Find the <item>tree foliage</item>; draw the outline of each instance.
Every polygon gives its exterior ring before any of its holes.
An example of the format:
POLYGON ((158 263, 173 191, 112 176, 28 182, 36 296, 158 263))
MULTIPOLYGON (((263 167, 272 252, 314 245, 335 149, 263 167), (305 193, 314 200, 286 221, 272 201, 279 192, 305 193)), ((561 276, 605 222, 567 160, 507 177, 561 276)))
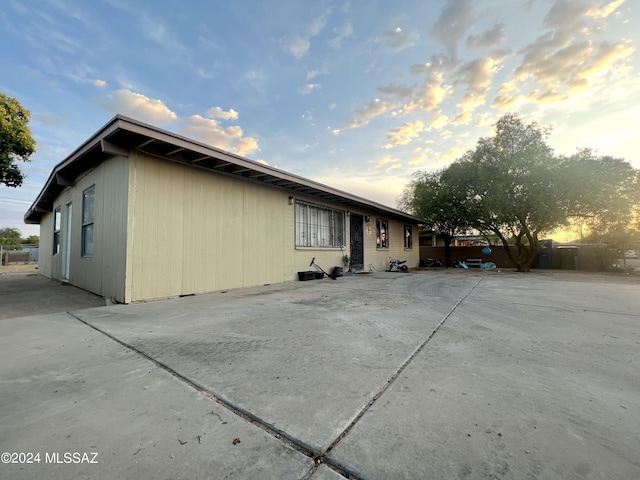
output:
POLYGON ((456 185, 448 183, 442 170, 435 172, 419 172, 415 174, 412 182, 406 186, 400 199, 400 207, 424 219, 431 230, 435 232, 443 238, 445 243, 445 264, 450 265, 450 245, 455 236, 463 234, 469 229, 468 220, 468 213, 465 205, 466 201, 465 196, 456 190, 456 185))
POLYGON ((0 245, 2 245, 4 249, 14 249, 18 248, 21 243, 21 232, 16 228, 10 228, 9 227, 0 229, 0 245))
POLYGON ((35 143, 28 125, 30 118, 30 112, 26 109, 15 99, 0 92, 0 183, 10 187, 18 187, 22 185, 24 179, 24 175, 17 162, 29 161, 29 157, 35 152, 35 143))
POLYGON ((597 157, 593 151, 584 149, 569 157, 556 156, 546 141, 550 130, 533 122, 525 124, 517 115, 507 114, 496 123, 494 136, 481 138, 474 149, 467 152, 448 167, 438 172, 418 175, 406 191, 403 203, 413 213, 424 217, 437 230, 444 223, 448 232, 455 232, 455 227, 465 230, 472 228, 487 236, 493 235, 498 238, 508 257, 519 271, 529 271, 545 235, 575 219, 582 219, 593 229, 615 229, 630 222, 634 203, 638 201, 638 175, 628 162, 610 157, 597 157), (444 184, 447 194, 438 195, 444 184), (510 244, 516 246, 516 252, 511 251, 510 244), (431 195, 423 192, 433 188, 431 195))
POLYGON ((580 233, 579 241, 586 241, 612 244, 623 241, 633 227, 634 213, 640 204, 640 171, 634 169, 627 161, 607 156, 597 156, 591 149, 581 149, 573 156, 560 159, 564 167, 563 172, 564 176, 563 180, 564 190, 569 199, 568 209, 571 223, 577 226, 580 233))

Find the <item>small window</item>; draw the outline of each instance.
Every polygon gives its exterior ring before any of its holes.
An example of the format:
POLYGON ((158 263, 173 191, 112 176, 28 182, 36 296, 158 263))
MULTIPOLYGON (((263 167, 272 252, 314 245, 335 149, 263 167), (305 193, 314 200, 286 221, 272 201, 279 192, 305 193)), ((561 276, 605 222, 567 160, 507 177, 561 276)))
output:
POLYGON ((87 189, 83 193, 82 218, 82 257, 93 257, 94 251, 94 231, 95 209, 95 184, 93 186, 87 189))
POLYGON ((377 244, 377 248, 389 248, 389 237, 388 220, 378 218, 376 221, 377 233, 376 231, 377 236, 376 238, 377 244))
POLYGON ((295 243, 297 247, 316 247, 339 248, 344 245, 345 233, 345 212, 341 210, 337 210, 303 202, 296 201, 295 206, 295 231, 296 239, 295 243))
POLYGON ((404 225, 404 248, 407 249, 412 249, 412 226, 408 225, 404 225))
POLYGON ((61 219, 61 208, 57 207, 54 211, 54 221, 53 244, 53 255, 56 255, 60 253, 60 241, 61 219))

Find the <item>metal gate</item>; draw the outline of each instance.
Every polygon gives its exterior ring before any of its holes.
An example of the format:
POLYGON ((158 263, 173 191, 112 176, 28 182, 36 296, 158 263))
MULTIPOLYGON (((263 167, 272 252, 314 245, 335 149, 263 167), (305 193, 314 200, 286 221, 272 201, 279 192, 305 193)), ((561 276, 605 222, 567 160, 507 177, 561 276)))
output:
POLYGON ((364 245, 363 222, 363 216, 351 213, 350 218, 350 256, 351 258, 350 267, 359 270, 364 270, 364 245))

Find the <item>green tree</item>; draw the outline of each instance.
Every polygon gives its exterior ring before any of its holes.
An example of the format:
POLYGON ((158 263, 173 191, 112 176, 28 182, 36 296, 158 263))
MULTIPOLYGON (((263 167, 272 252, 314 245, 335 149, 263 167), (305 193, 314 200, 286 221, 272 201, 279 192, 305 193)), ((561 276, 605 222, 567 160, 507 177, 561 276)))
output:
POLYGON ((492 235, 498 238, 506 254, 519 271, 525 272, 529 270, 540 248, 543 237, 573 219, 583 219, 591 229, 617 231, 621 225, 628 225, 632 217, 633 207, 639 196, 637 174, 627 161, 608 157, 597 157, 592 150, 579 150, 577 154, 567 157, 556 157, 546 142, 550 130, 533 122, 525 124, 517 115, 507 114, 496 123, 494 136, 481 138, 474 149, 469 151, 441 172, 435 174, 448 191, 446 196, 437 197, 438 186, 424 182, 424 187, 437 190, 428 196, 417 189, 409 190, 404 205, 410 205, 413 211, 427 218, 434 215, 459 223, 459 227, 465 230, 473 228, 487 237, 492 235))
POLYGON ((451 262, 450 253, 450 246, 453 239, 469 230, 468 219, 468 211, 466 207, 466 197, 456 190, 457 183, 449 183, 444 170, 433 172, 417 172, 414 176, 412 182, 405 187, 399 203, 400 208, 424 219, 428 228, 435 232, 443 238, 445 245, 445 264, 449 266, 451 262))
POLYGON ((10 228, 8 227, 0 229, 0 244, 6 249, 18 249, 21 243, 21 232, 15 228, 10 228))
POLYGON ((507 114, 496 123, 494 136, 482 138, 478 141, 477 146, 451 165, 449 174, 458 182, 460 190, 464 190, 469 210, 468 222, 476 229, 485 235, 492 234, 498 238, 506 254, 519 271, 528 271, 541 246, 540 241, 542 235, 566 223, 567 217, 557 197, 560 187, 557 181, 556 168, 552 150, 545 141, 550 131, 534 122, 525 125, 517 115, 507 114), (516 253, 510 247, 510 243, 516 247, 516 253))
POLYGON ((32 245, 35 244, 35 245, 39 244, 39 236, 37 235, 31 235, 26 238, 21 240, 21 243, 24 244, 32 245))
POLYGON ((20 187, 24 181, 24 176, 17 162, 26 162, 35 151, 35 144, 29 126, 30 112, 26 109, 15 99, 0 92, 0 183, 10 187, 20 187))
POLYGON ((616 236, 628 231, 633 219, 633 209, 640 201, 640 189, 638 173, 629 163, 621 159, 608 156, 597 156, 592 149, 580 149, 577 153, 569 157, 559 158, 561 180, 569 217, 574 225, 578 226, 581 241, 585 241, 585 234, 589 233, 592 242, 595 239, 605 243, 616 236))

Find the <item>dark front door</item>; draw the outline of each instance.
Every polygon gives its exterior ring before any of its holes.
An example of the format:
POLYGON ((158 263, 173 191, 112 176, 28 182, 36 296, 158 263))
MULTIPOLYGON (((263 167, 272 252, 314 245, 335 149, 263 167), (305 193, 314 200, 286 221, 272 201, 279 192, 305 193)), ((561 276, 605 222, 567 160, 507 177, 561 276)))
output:
POLYGON ((358 270, 364 270, 364 247, 363 224, 363 216, 351 213, 350 218, 350 247, 351 267, 354 267, 358 270))

